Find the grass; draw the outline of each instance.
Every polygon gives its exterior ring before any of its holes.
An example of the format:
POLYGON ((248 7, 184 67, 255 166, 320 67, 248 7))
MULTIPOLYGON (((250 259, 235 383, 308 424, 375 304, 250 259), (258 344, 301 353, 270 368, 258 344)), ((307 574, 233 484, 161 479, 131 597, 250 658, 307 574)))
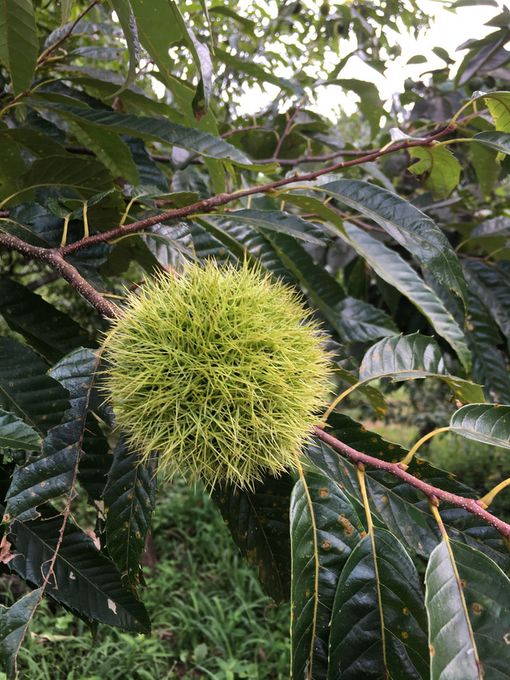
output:
POLYGON ((92 639, 85 625, 63 610, 55 609, 45 602, 38 612, 20 661, 21 678, 34 680, 193 680, 204 678, 219 680, 284 680, 289 674, 289 605, 276 606, 262 592, 255 574, 238 553, 222 520, 208 496, 176 483, 160 498, 154 521, 154 537, 159 561, 154 575, 148 574, 144 599, 153 622, 153 634, 134 636, 100 625, 96 640, 92 639))

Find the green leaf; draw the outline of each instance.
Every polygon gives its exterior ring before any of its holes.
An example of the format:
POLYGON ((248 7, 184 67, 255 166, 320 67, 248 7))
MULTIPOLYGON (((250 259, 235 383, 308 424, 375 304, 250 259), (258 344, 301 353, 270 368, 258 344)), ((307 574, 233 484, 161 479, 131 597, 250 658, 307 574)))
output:
MULTIPOLYGON (((58 602, 70 608, 79 615, 91 621, 96 621, 134 632, 149 632, 150 622, 144 607, 134 596, 131 591, 122 587, 120 574, 110 560, 97 550, 92 539, 68 520, 55 564, 54 578, 50 579, 45 592, 58 602)), ((56 548, 63 519, 54 509, 48 508, 42 519, 24 522, 14 522, 10 529, 16 552, 15 558, 9 562, 10 568, 30 584, 42 585, 46 569, 56 548)))
POLYGON ((82 328, 68 316, 61 312, 38 295, 32 292, 28 288, 8 279, 0 280, 0 312, 11 329, 19 333, 40 353, 50 361, 54 361, 81 345, 92 344, 82 328))
POLYGON ((4 130, 0 129, 0 135, 2 154, 2 161, 0 164, 0 198, 3 199, 16 192, 20 187, 22 183, 21 177, 26 170, 26 165, 23 159, 19 144, 14 140, 8 137, 3 134, 4 130))
POLYGON ((324 192, 376 222, 393 238, 416 258, 418 262, 429 269, 430 273, 441 283, 466 300, 467 290, 460 263, 448 240, 432 219, 427 216, 411 204, 393 193, 379 187, 360 180, 339 180, 321 186, 316 189, 324 192))
POLYGON ((319 232, 316 226, 295 215, 283 211, 267 210, 243 209, 227 213, 229 221, 237 221, 257 227, 262 227, 266 230, 291 235, 301 240, 317 245, 323 245, 324 239, 316 236, 319 232))
POLYGON ((428 678, 427 627, 419 578, 414 564, 402 545, 392 534, 383 529, 375 528, 372 535, 366 536, 352 552, 340 576, 333 606, 333 614, 331 622, 329 668, 328 680, 358 680, 362 678, 399 678, 407 680, 416 679, 424 680, 428 678))
POLYGON ((0 60, 9 70, 12 80, 14 94, 19 95, 30 87, 35 69, 38 51, 38 42, 34 11, 31 0, 0 0, 0 60))
POLYGON ((110 172, 114 178, 123 178, 131 184, 136 185, 140 182, 139 174, 128 145, 122 140, 118 134, 102 126, 88 124, 84 122, 69 121, 71 130, 80 144, 91 150, 110 172))
POLYGON ((255 165, 241 152, 237 148, 220 138, 209 133, 163 119, 123 114, 111 111, 85 108, 78 108, 47 101, 44 105, 59 112, 62 116, 71 118, 79 122, 81 121, 107 127, 110 131, 130 135, 142 139, 161 142, 189 150, 203 156, 232 162, 243 167, 255 170, 259 169, 268 169, 268 165, 255 165))
POLYGON ((483 680, 478 652, 455 559, 448 539, 443 539, 430 556, 425 577, 426 592, 425 599, 429 622, 429 640, 431 664, 431 680, 439 680, 443 678, 461 678, 465 680, 483 680))
POLYGON ((493 119, 497 131, 510 133, 510 93, 497 91, 486 94, 483 96, 484 102, 488 109, 493 119))
POLYGON ((105 525, 106 545, 109 555, 128 582, 136 586, 141 577, 140 558, 144 548, 145 538, 150 527, 151 516, 155 505, 156 479, 156 466, 141 463, 138 453, 129 449, 125 442, 121 439, 114 451, 112 463, 103 496, 107 512, 105 525))
POLYGON ((506 132, 492 132, 488 131, 479 133, 474 136, 473 140, 482 144, 485 146, 505 154, 510 154, 510 133, 506 132))
POLYGON ((254 78, 258 82, 265 82, 270 83, 291 94, 294 94, 295 88, 289 80, 278 76, 255 61, 250 61, 239 57, 217 47, 214 52, 215 58, 225 64, 226 66, 239 73, 243 73, 254 78))
POLYGON ((349 223, 345 223, 345 227, 348 237, 348 241, 382 279, 395 288, 408 298, 429 321, 436 332, 448 342, 456 352, 464 368, 469 371, 471 363, 471 355, 463 332, 435 292, 428 286, 424 282, 411 266, 394 251, 366 232, 349 223))
POLYGON ((362 114, 368 121, 370 125, 372 137, 375 137, 379 131, 379 127, 381 115, 384 113, 383 104, 380 98, 378 88, 372 83, 355 79, 341 79, 337 80, 329 81, 325 84, 332 84, 340 86, 355 93, 360 99, 359 107, 362 114))
POLYGON ((33 450, 37 450, 42 442, 37 432, 14 414, 0 408, 0 449, 33 450))
POLYGON ((130 4, 136 20, 140 41, 158 67, 163 76, 173 77, 174 61, 169 54, 170 47, 181 40, 183 36, 182 24, 177 20, 172 3, 167 0, 152 0, 148 2, 144 0, 130 0, 130 4))
POLYGON ((68 393, 59 383, 47 374, 48 366, 33 350, 11 338, 5 337, 0 337, 0 408, 11 411, 17 415, 26 423, 43 434, 50 428, 59 423, 69 406, 68 393))
POLYGON ((52 428, 43 440, 41 457, 26 465, 15 469, 10 487, 6 497, 6 514, 11 519, 18 518, 22 520, 32 519, 38 516, 37 508, 44 502, 71 493, 76 482, 78 466, 83 452, 82 446, 85 434, 87 411, 100 356, 90 350, 79 349, 62 359, 52 370, 52 377, 60 382, 69 392, 71 407, 63 423, 52 428))
POLYGON ((136 80, 136 69, 138 64, 139 44, 136 21, 132 12, 129 0, 109 0, 109 3, 116 14, 120 24, 128 47, 129 59, 129 66, 123 86, 114 93, 117 97, 136 80))
POLYGON ((473 290, 484 303, 501 330, 503 335, 507 340, 508 345, 510 348, 510 308, 509 304, 510 296, 510 281, 507 273, 502 269, 495 265, 473 259, 465 262, 464 267, 467 279, 473 290))
POLYGON ((436 144, 436 145, 425 147, 416 147, 409 149, 409 154, 412 159, 418 159, 418 162, 414 163, 407 168, 412 174, 420 176, 425 175, 425 185, 432 193, 434 199, 443 199, 448 197, 459 183, 461 172, 461 165, 447 147, 436 144))
POLYGON ((501 165, 496 161, 497 153, 490 148, 481 144, 470 144, 469 152, 472 164, 476 173, 476 177, 484 196, 488 196, 492 191, 501 171, 501 165))
POLYGON ((12 202, 13 197, 18 204, 22 197, 35 188, 57 186, 72 188, 84 197, 88 197, 98 192, 113 187, 111 175, 99 161, 89 158, 82 158, 75 156, 68 155, 64 156, 51 156, 35 160, 23 177, 23 187, 16 194, 3 201, 2 206, 12 202))
POLYGON ((508 642, 508 623, 510 619, 510 581, 500 568, 484 554, 468 546, 452 541, 451 546, 461 580, 464 597, 480 659, 484 678, 504 678, 510 666, 510 646, 508 642))
POLYGON ((466 380, 451 375, 447 372, 441 352, 436 342, 431 338, 416 333, 411 335, 384 338, 371 347, 364 356, 361 363, 359 376, 361 381, 365 382, 389 376, 394 382, 430 377, 434 377, 446 382, 460 401, 464 403, 483 400, 483 392, 481 386, 466 380))
POLYGON ((9 680, 16 678, 17 674, 17 657, 22 643, 24 639, 34 612, 38 605, 42 596, 42 589, 35 589, 22 597, 9 607, 0 606, 0 658, 9 680))
POLYGON ((486 399, 491 402, 510 403, 510 377, 504 355, 498 347, 501 343, 501 336, 486 307, 477 295, 470 293, 468 307, 467 328, 469 332, 467 337, 473 356, 473 378, 483 385, 486 399))
POLYGON ((7 149, 6 141, 10 140, 25 148, 37 156, 41 157, 53 155, 66 155, 65 147, 48 135, 41 132, 33 128, 21 126, 14 128, 0 129, 0 138, 2 146, 3 160, 7 160, 5 156, 7 149))
POLYGON ((504 448, 510 449, 510 405, 488 404, 482 403, 478 404, 474 403, 463 406, 453 414, 450 421, 450 430, 459 435, 482 443, 504 448))
POLYGON ((364 529, 356 512, 347 498, 334 481, 316 471, 306 473, 305 477, 297 482, 293 490, 290 510, 292 557, 291 631, 292 647, 292 676, 295 680, 320 679, 327 677, 329 626, 337 582, 343 567, 352 551, 361 539, 364 529))
POLYGON ((321 266, 316 264, 308 253, 295 239, 283 234, 270 233, 266 231, 264 235, 275 249, 279 257, 300 283, 307 295, 314 303, 329 323, 346 342, 366 342, 386 335, 390 335, 399 332, 394 323, 383 311, 363 301, 352 298, 345 298, 345 292, 339 283, 321 266))
POLYGON ((261 482, 256 483, 254 491, 242 490, 232 485, 220 487, 213 492, 213 497, 218 506, 235 542, 244 556, 257 569, 259 579, 265 591, 277 602, 285 601, 289 598, 290 582, 290 557, 289 512, 290 500, 293 484, 292 478, 286 474, 279 478, 268 476, 261 482))

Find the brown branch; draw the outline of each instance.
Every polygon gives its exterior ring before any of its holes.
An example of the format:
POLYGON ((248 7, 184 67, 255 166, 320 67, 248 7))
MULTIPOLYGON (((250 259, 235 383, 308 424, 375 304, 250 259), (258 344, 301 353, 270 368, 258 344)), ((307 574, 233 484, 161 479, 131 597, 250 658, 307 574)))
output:
POLYGON ((35 246, 26 243, 20 239, 10 234, 0 234, 0 245, 10 250, 17 251, 26 257, 40 261, 49 265, 77 291, 81 295, 103 315, 109 318, 115 318, 119 316, 121 312, 118 306, 104 299, 101 295, 78 271, 74 266, 66 261, 62 255, 59 249, 52 249, 35 246))
POLYGON ((291 133, 294 121, 299 113, 304 103, 303 101, 296 106, 294 111, 288 118, 285 126, 281 136, 278 138, 276 146, 274 150, 273 155, 271 160, 279 162, 278 158, 285 140, 288 136, 291 133))
POLYGON ((419 490, 430 499, 436 499, 463 509, 477 516, 484 521, 496 528, 499 533, 506 538, 510 538, 510 525, 487 511, 476 499, 463 497, 435 487, 411 475, 398 463, 392 463, 377 458, 356 450, 332 436, 320 427, 316 426, 313 432, 315 436, 335 450, 356 464, 363 464, 387 472, 419 490))
POLYGON ((229 193, 222 193, 186 206, 162 212, 132 223, 126 226, 122 226, 81 239, 58 250, 64 256, 98 243, 103 243, 127 234, 134 234, 145 230, 161 222, 176 219, 182 219, 197 213, 209 212, 216 208, 245 197, 259 193, 269 193, 281 187, 296 183, 312 181, 323 175, 339 170, 373 161, 380 157, 400 150, 418 146, 430 146, 438 139, 455 130, 455 125, 449 125, 429 137, 398 142, 389 147, 373 151, 362 157, 334 164, 312 172, 295 175, 264 184, 250 187, 229 193))

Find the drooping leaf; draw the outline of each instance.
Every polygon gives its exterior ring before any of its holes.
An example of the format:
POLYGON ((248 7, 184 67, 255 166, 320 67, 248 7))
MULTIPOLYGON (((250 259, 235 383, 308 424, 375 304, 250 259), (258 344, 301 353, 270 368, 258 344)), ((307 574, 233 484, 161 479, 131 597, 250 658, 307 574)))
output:
POLYGON ((41 457, 34 461, 16 468, 6 499, 6 514, 10 520, 18 518, 22 520, 33 519, 38 516, 37 508, 44 502, 72 492, 76 482, 79 462, 83 451, 82 447, 85 433, 87 411, 95 375, 99 361, 99 355, 90 350, 79 349, 66 356, 52 369, 52 377, 60 382, 70 394, 70 408, 63 423, 51 429, 43 441, 41 457))
POLYGON ((482 132, 477 134, 472 138, 477 141, 477 142, 494 150, 506 154, 510 154, 510 133, 506 132, 489 132, 482 132))
POLYGON ((0 60, 9 70, 12 80, 14 94, 17 95, 25 91, 30 87, 35 69, 38 51, 38 45, 37 32, 33 5, 31 0, 0 0, 0 60))
POLYGON ((138 58, 140 49, 136 21, 131 9, 130 0, 108 0, 116 14, 120 24, 128 47, 129 57, 129 68, 122 88, 115 93, 118 96, 136 80, 136 70, 138 63, 138 58))
POLYGON ((510 307, 508 303, 510 299, 510 281, 508 275, 499 266, 473 259, 465 262, 464 267, 466 273, 466 277, 476 294, 483 300, 485 305, 500 328, 510 348, 510 307))
POLYGON ((121 438, 115 450, 103 497, 107 512, 105 526, 106 545, 109 555, 123 576, 126 576, 129 583, 136 584, 140 577, 140 560, 155 503, 156 482, 155 465, 149 465, 140 462, 138 453, 131 450, 121 438))
POLYGON ((464 598, 482 667, 484 678, 503 678, 507 674, 510 662, 510 647, 508 640, 510 613, 510 580, 492 560, 479 551, 453 540, 451 546, 461 581, 464 598))
POLYGON ((289 508, 293 481, 289 474, 278 478, 268 477, 255 485, 254 491, 242 490, 232 485, 215 489, 213 496, 232 534, 234 540, 244 556, 257 567, 259 579, 264 589, 276 602, 288 600, 290 587, 290 561, 289 508))
POLYGON ((348 241, 380 277, 399 291, 412 302, 429 321, 437 333, 446 340, 456 352, 463 366, 469 371, 471 363, 471 355, 463 332, 437 295, 424 282, 411 266, 394 251, 390 249, 374 237, 350 223, 344 224, 348 237, 348 241))
MULTIPOLYGON (((94 159, 88 158, 80 158, 76 156, 67 155, 65 156, 51 156, 35 160, 23 177, 23 187, 16 195, 16 202, 20 202, 22 197, 36 188, 58 186, 72 188, 84 197, 89 197, 101 190, 112 188, 112 178, 102 163, 94 159)), ((11 204, 12 200, 3 202, 11 204)))
POLYGON ((459 435, 483 443, 510 449, 510 405, 506 405, 479 403, 470 403, 455 411, 450 420, 450 430, 459 435))
POLYGON ((128 135, 146 140, 161 142, 177 146, 210 158, 230 161, 244 167, 248 167, 255 170, 261 167, 251 163, 249 159, 232 145, 220 138, 209 133, 163 119, 117 113, 113 111, 74 107, 56 103, 45 102, 44 105, 58 112, 63 116, 101 126, 106 126, 110 131, 128 135))
POLYGON ((437 280, 465 300, 467 289, 460 263, 447 239, 434 221, 408 202, 389 191, 363 181, 345 179, 326 184, 316 188, 376 222, 401 245, 407 249, 419 263, 428 268, 430 272, 437 280))
POLYGON ((362 678, 377 680, 385 677, 424 680, 428 678, 427 627, 420 583, 415 566, 401 543, 390 533, 383 529, 375 528, 372 535, 367 535, 352 552, 340 576, 334 601, 330 635, 330 647, 328 680, 358 680, 362 678))
POLYGON ((0 407, 13 412, 29 425, 43 434, 50 428, 59 423, 69 406, 68 393, 59 383, 47 374, 48 366, 36 353, 26 346, 11 338, 5 337, 0 337, 0 407))
POLYGON ((257 227, 261 227, 266 231, 286 234, 291 235, 306 242, 318 245, 323 245, 324 237, 322 237, 316 226, 297 216, 283 211, 246 209, 242 209, 234 211, 228 213, 228 219, 235 222, 236 221, 257 227))
POLYGON ((0 449, 37 450, 41 443, 38 433, 30 426, 13 413, 0 409, 0 449))
POLYGON ((409 150, 410 158, 419 160, 408 167, 408 169, 412 174, 425 176, 425 185, 432 193, 434 198, 439 199, 447 198, 459 183, 461 171, 461 165, 447 147, 438 145, 423 147, 414 147, 409 150))
POLYGON ((498 131, 510 133, 510 93, 498 91, 485 94, 484 97, 484 102, 493 118, 496 129, 498 131))
POLYGON ((352 298, 345 298, 345 293, 341 285, 321 266, 315 263, 307 251, 292 238, 284 234, 277 234, 265 232, 266 239, 274 246, 279 257, 300 283, 306 294, 314 303, 330 324, 339 334, 342 339, 347 342, 365 342, 398 332, 394 323, 383 310, 379 310, 366 302, 352 298))
POLYGON ((82 121, 78 122, 74 120, 69 122, 71 130, 80 144, 93 151, 98 158, 115 178, 122 178, 136 186, 140 181, 139 174, 129 147, 118 134, 103 126, 88 124, 82 121))
POLYGON ((329 628, 337 581, 344 565, 363 534, 364 528, 354 508, 335 482, 317 471, 308 472, 294 487, 291 504, 292 586, 291 601, 292 613, 292 677, 296 680, 306 680, 311 677, 321 680, 327 678, 329 628))
POLYGON ((173 76, 174 63, 169 54, 170 47, 184 37, 181 23, 177 21, 172 7, 173 3, 166 0, 156 0, 149 2, 142 0, 130 0, 130 4, 135 17, 140 41, 158 67, 163 76, 173 76))
POLYGON ((510 377, 504 355, 498 347, 501 343, 501 335, 487 308, 476 294, 470 292, 468 307, 467 327, 469 331, 467 337, 473 356, 473 378, 483 385, 486 398, 491 402, 510 403, 510 377))
MULTIPOLYGON (((84 618, 101 622, 133 632, 148 632, 150 624, 145 608, 134 596, 131 590, 122 587, 120 574, 110 560, 95 547, 93 540, 70 521, 68 520, 54 567, 54 576, 47 585, 45 592, 57 601, 70 608, 84 618)), ((41 586, 44 579, 45 571, 55 550, 63 520, 54 508, 48 508, 42 519, 23 522, 14 522, 10 528, 10 535, 15 545, 16 557, 8 563, 11 569, 28 582, 41 586)))
POLYGON ((17 655, 25 637, 26 633, 34 612, 42 596, 42 589, 35 589, 22 597, 9 607, 0 606, 0 658, 9 680, 13 680, 17 675, 17 655))
POLYGON ((369 121, 372 137, 375 137, 379 131, 380 120, 383 107, 377 87, 373 83, 355 79, 340 79, 329 81, 329 84, 339 85, 345 89, 352 91, 360 98, 359 108, 364 117, 369 121))
POLYGON ((477 647, 464 595, 461 581, 451 546, 448 539, 443 539, 430 556, 425 576, 426 592, 425 600, 429 623, 429 641, 431 665, 431 680, 438 680, 445 677, 458 678, 465 680, 482 680, 483 676, 477 647))
POLYGON ((360 381, 368 381, 389 376, 395 382, 430 377, 434 377, 446 382, 454 392, 458 400, 464 403, 481 400, 483 393, 481 386, 466 380, 451 375, 447 372, 441 352, 436 342, 431 338, 416 333, 408 336, 399 336, 384 338, 368 349, 362 360, 360 367, 360 381))
POLYGON ((27 287, 8 279, 0 279, 0 313, 11 328, 22 335, 33 347, 50 361, 54 361, 81 345, 92 344, 84 330, 68 316, 47 302, 40 296, 30 291, 27 287))

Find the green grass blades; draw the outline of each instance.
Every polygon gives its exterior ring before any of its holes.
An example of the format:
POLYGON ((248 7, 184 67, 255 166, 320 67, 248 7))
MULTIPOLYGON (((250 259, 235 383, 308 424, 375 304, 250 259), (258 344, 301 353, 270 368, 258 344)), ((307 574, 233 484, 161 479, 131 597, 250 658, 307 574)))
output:
POLYGON ((189 480, 201 479, 209 490, 223 480, 248 489, 267 472, 276 475, 294 466, 314 421, 314 416, 325 403, 331 370, 322 332, 291 288, 246 265, 221 267, 210 260, 205 266, 190 264, 181 276, 161 275, 145 283, 139 295, 130 294, 124 316, 115 323, 105 342, 108 366, 106 384, 118 424, 127 434, 131 444, 146 460, 154 450, 159 451, 159 473, 168 479, 179 473, 189 480))

